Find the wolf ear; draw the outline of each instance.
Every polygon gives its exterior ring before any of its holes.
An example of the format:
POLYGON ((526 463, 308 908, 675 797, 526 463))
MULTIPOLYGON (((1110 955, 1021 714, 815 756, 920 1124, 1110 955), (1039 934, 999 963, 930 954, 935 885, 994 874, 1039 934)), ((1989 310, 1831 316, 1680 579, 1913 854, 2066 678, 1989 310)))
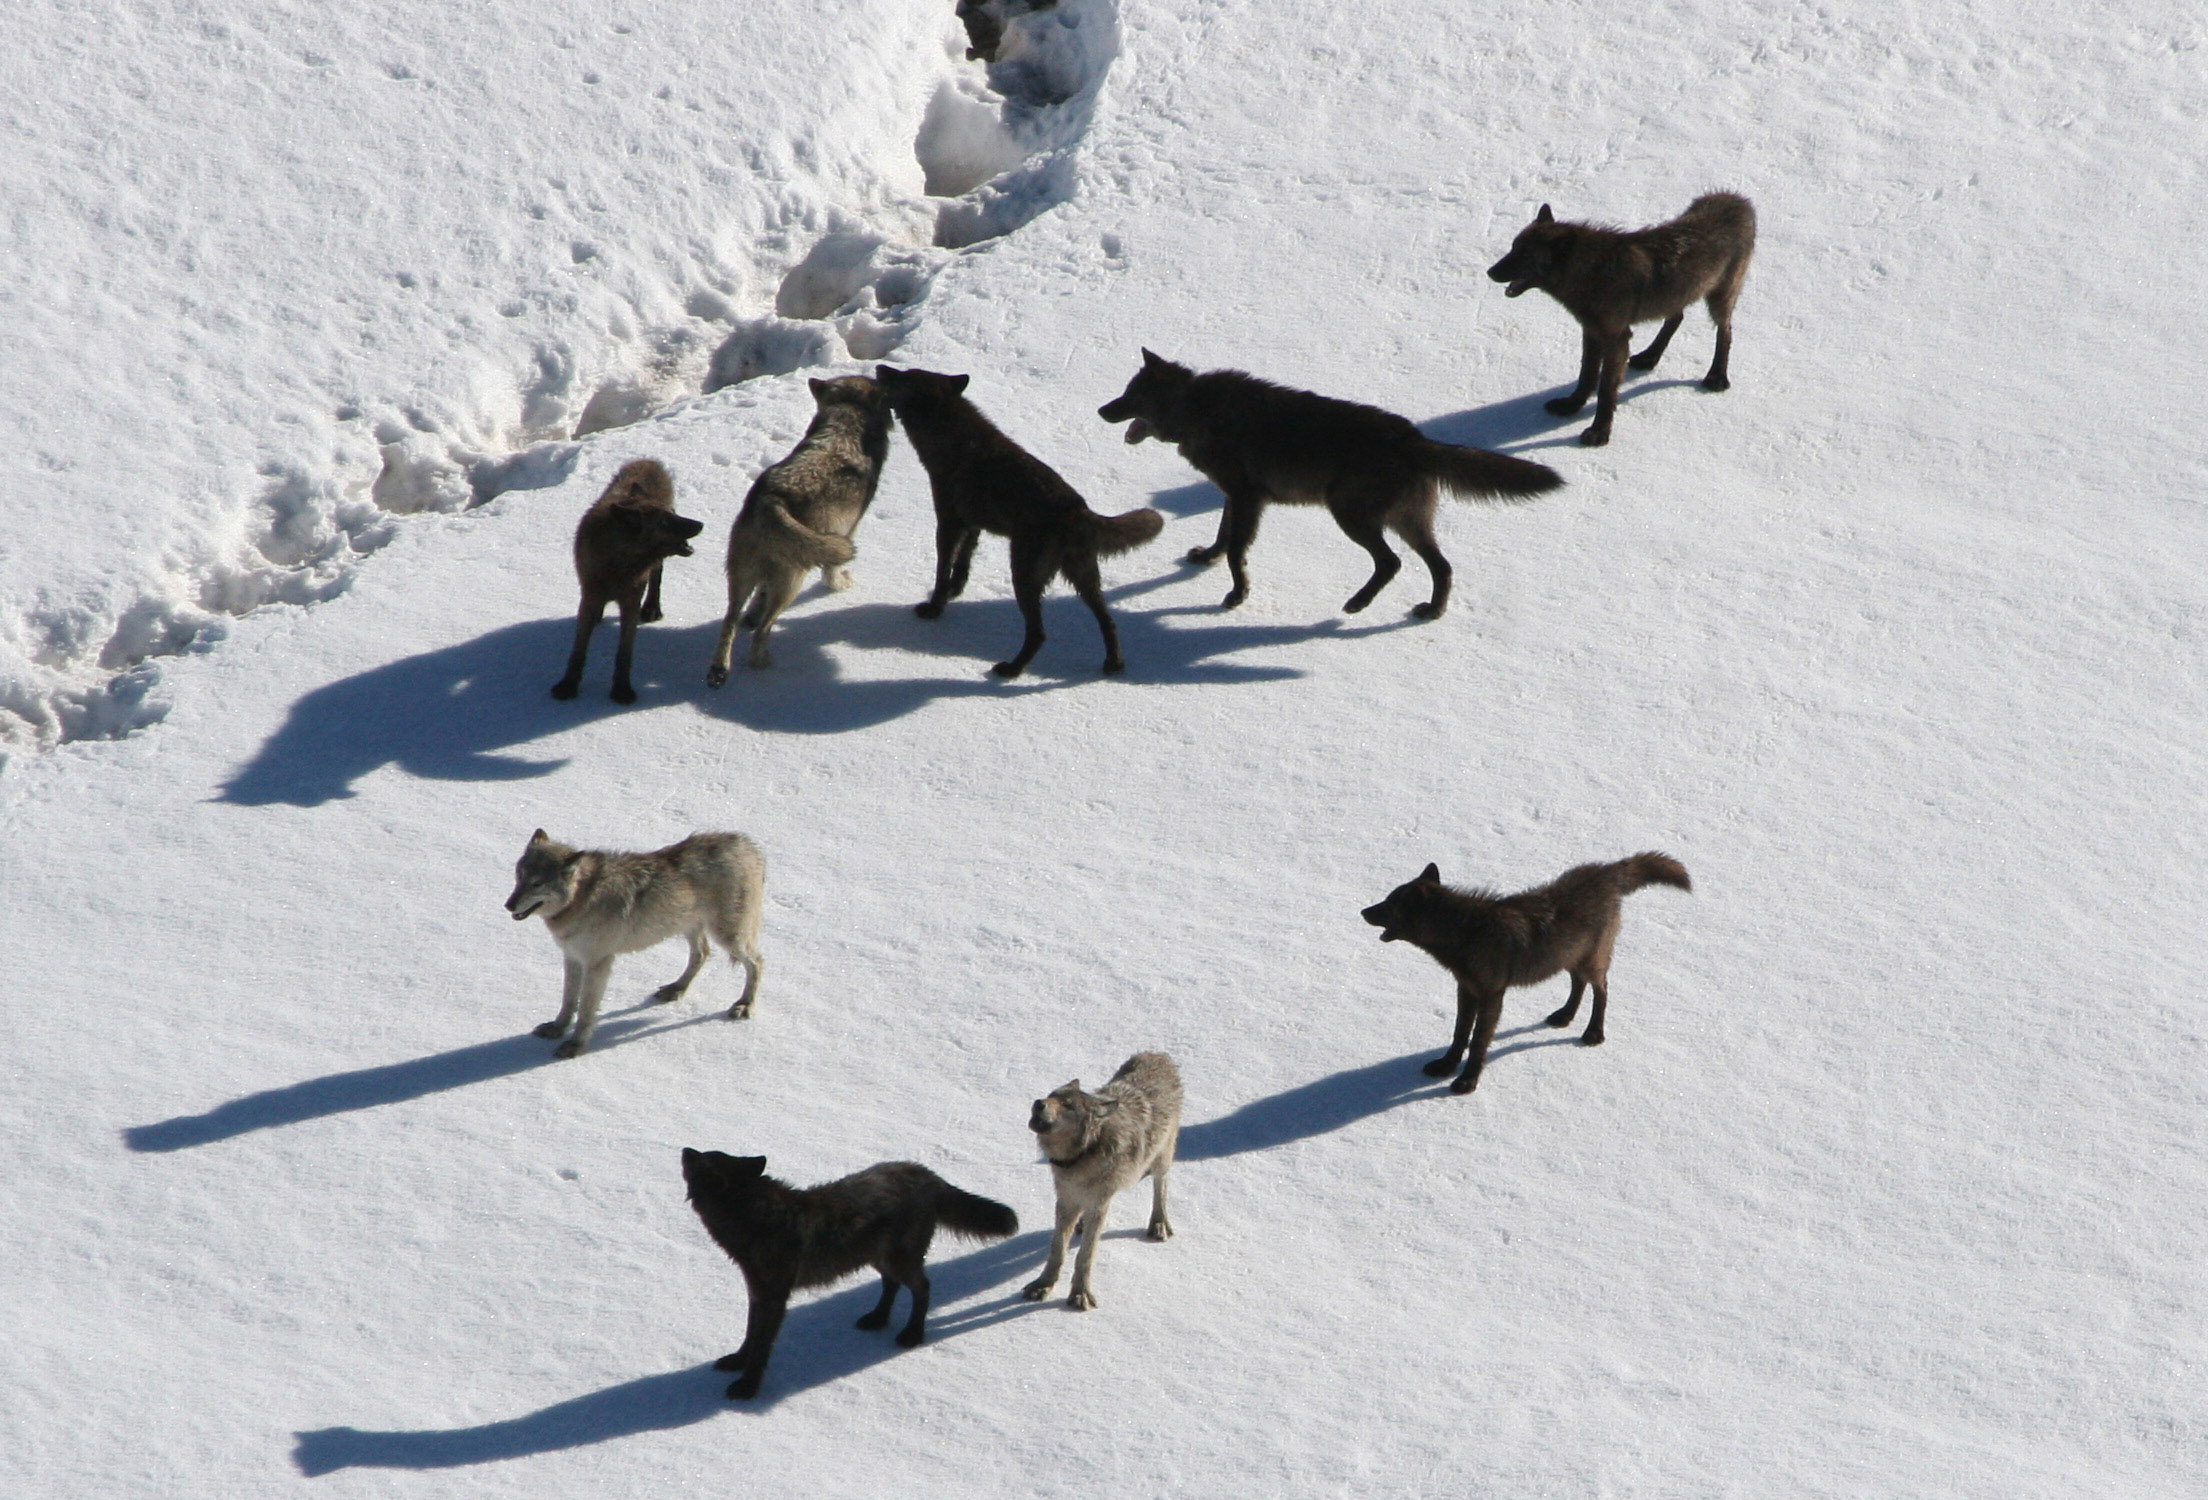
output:
POLYGON ((686 1147, 681 1150, 681 1158, 686 1168, 702 1159, 702 1154, 693 1148, 686 1147))
POLYGON ((811 393, 817 398, 825 396, 828 392, 828 383, 818 378, 810 378, 808 383, 811 393))
POLYGON ((1437 864, 1430 862, 1419 877, 1423 882, 1439 883, 1440 877, 1437 864))
POLYGON ((763 1175, 767 1159, 762 1156, 732 1158, 735 1176, 739 1178, 757 1177, 763 1175))
POLYGON ((1550 205, 1545 202, 1538 211, 1535 223, 1554 223, 1554 217, 1550 205))
POLYGON ((540 827, 535 830, 530 841, 532 845, 549 841, 545 830, 540 827))
POLYGON ((1081 1081, 1077 1078, 1070 1081, 1054 1093, 1063 1093, 1070 1092, 1077 1093, 1081 1092, 1081 1081))
POLYGON ((949 378, 951 394, 962 394, 967 388, 970 381, 970 374, 960 374, 949 378))
POLYGON ((1146 367, 1157 367, 1165 365, 1169 362, 1161 358, 1146 347, 1141 350, 1146 367))

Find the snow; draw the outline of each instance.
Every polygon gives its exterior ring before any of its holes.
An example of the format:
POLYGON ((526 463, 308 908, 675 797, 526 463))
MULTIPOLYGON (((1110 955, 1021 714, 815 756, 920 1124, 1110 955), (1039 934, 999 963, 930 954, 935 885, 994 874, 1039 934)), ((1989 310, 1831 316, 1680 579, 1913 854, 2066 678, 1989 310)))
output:
POLYGON ((2195 373, 2208 108, 2195 10, 1972 3, 1474 10, 1421 0, 1363 13, 1303 0, 1072 0, 1023 20, 993 83, 943 3, 378 6, 329 16, 270 0, 92 5, 25 0, 0 21, 11 261, 0 369, 0 954, 13 1047, 0 1103, 0 1280, 11 1296, 0 1485, 8 1495, 812 1493, 2181 1496, 2208 1488, 2203 1025, 2203 494, 2208 444, 2181 414, 2195 373), (713 544, 667 569, 667 621, 640 636, 635 708, 609 703, 610 631, 575 702, 549 699, 572 625, 572 524, 622 461, 658 456, 713 541, 810 413, 804 379, 885 359, 971 374, 978 403, 1107 512, 1156 503, 1167 534, 1105 569, 1131 669, 1099 681, 1094 624, 1062 590, 1027 679, 986 675, 1018 634, 1000 542, 940 622, 911 616, 933 570, 926 481, 900 435, 846 594, 807 593, 778 629, 774 668, 701 683, 723 605, 713 544), (1444 512, 1458 590, 1446 620, 1412 625, 1416 563, 1361 617, 1337 614, 1366 561, 1321 513, 1276 509, 1252 551, 1250 603, 1175 559, 1215 527, 1217 495, 1174 454, 1095 419, 1147 347, 1405 411, 1433 434, 1550 461, 1569 487, 1527 505, 1444 512), (758 1153, 796 1183, 906 1157, 1021 1212, 1006 1246, 937 1245, 931 1344, 913 1353, 848 1326, 875 1294, 857 1282, 794 1307, 757 1403, 721 1399, 744 1291, 681 1199, 680 1146, 758 1153), (1762 225, 1724 396, 1694 390, 1710 334, 1697 313, 1597 451, 1539 408, 1576 369, 1570 318, 1481 274, 1531 212, 1645 224, 1722 185, 1754 197, 1762 225), (738 979, 719 959, 677 1008, 635 1008, 681 965, 675 946, 621 961, 593 1051, 552 1063, 557 951, 498 907, 535 826, 574 843, 649 849, 702 827, 748 831, 768 857, 767 973, 754 1021, 720 1021, 738 979), (1416 1070, 1448 1039, 1447 976, 1355 915, 1431 858, 1450 880, 1514 888, 1647 847, 1681 857, 1697 886, 1629 900, 1602 1049, 1538 1027, 1563 985, 1514 993, 1480 1091, 1453 1099, 1416 1070), (1148 1047, 1175 1055, 1189 1093, 1170 1244, 1121 1202, 1089 1315, 1019 1301, 1050 1223, 1027 1101, 1148 1047))

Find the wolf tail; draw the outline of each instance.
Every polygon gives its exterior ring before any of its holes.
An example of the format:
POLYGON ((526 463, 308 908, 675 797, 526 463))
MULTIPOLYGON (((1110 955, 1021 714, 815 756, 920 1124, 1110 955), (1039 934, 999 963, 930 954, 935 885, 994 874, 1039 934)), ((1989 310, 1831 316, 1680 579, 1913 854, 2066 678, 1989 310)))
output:
POLYGON ((1099 556, 1111 556, 1130 551, 1155 539, 1162 531, 1163 517, 1156 509, 1142 508, 1111 517, 1090 514, 1087 521, 1088 539, 1099 556))
POLYGON ((780 561, 797 567, 827 567, 849 564, 856 556, 855 545, 848 538, 814 530, 791 515, 785 504, 778 499, 767 506, 765 514, 766 530, 764 538, 766 549, 780 561))
POLYGON ((1688 873, 1682 864, 1668 855, 1658 852, 1643 852, 1618 862, 1613 866, 1622 876, 1622 894, 1630 894, 1649 884, 1665 884, 1691 893, 1692 888, 1688 873))
POLYGON ((1561 487, 1563 480, 1553 469, 1538 463, 1487 450, 1429 441, 1426 457, 1429 474, 1457 496, 1490 500, 1527 498, 1561 487))
POLYGON ((1018 1223, 1015 1211, 1004 1204, 975 1195, 944 1182, 936 1207, 937 1224, 963 1237, 986 1240, 1005 1238, 1018 1232, 1018 1223))

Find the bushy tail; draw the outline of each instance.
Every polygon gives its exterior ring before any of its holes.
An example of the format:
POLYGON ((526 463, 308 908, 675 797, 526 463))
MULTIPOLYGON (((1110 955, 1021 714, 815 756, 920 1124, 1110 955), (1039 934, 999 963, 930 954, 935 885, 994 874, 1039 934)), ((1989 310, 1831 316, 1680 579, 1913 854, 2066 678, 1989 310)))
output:
POLYGON ((780 561, 799 567, 827 567, 849 564, 856 556, 855 545, 848 538, 814 530, 796 519, 780 500, 767 505, 763 519, 766 525, 762 539, 768 551, 780 561))
POLYGON ((1143 508, 1109 517, 1090 514, 1088 523, 1091 542, 1098 556, 1112 556, 1132 550, 1155 539, 1162 531, 1163 517, 1156 509, 1143 508))
POLYGON ((1692 888, 1688 873, 1682 864, 1668 855, 1658 852, 1643 852, 1617 862, 1614 866, 1623 876, 1622 894, 1630 894, 1649 884, 1664 884, 1691 892, 1692 888))
POLYGON ((1004 1204, 966 1192, 945 1182, 937 1203, 936 1216, 939 1225, 963 1237, 982 1240, 1001 1239, 1018 1233, 1018 1222, 1014 1210, 1004 1204))
POLYGON ((1544 465, 1488 450, 1434 442, 1428 442, 1428 472, 1456 496, 1491 500, 1528 498, 1560 487, 1564 481, 1554 470, 1544 465))
POLYGON ((1701 195, 1690 204, 1687 214, 1708 219, 1724 227, 1743 243, 1744 251, 1752 251, 1756 232, 1756 216, 1751 202, 1743 196, 1729 191, 1718 191, 1701 195))

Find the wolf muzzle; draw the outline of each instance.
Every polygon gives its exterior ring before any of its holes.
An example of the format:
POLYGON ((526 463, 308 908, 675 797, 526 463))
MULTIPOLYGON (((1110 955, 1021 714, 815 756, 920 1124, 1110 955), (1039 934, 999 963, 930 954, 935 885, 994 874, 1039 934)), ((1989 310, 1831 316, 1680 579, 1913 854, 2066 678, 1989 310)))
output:
POLYGON ((1383 942, 1390 942, 1398 939, 1399 933, 1390 926, 1390 918, 1384 904, 1363 908, 1360 914, 1367 923, 1382 929, 1380 937, 1383 942))

